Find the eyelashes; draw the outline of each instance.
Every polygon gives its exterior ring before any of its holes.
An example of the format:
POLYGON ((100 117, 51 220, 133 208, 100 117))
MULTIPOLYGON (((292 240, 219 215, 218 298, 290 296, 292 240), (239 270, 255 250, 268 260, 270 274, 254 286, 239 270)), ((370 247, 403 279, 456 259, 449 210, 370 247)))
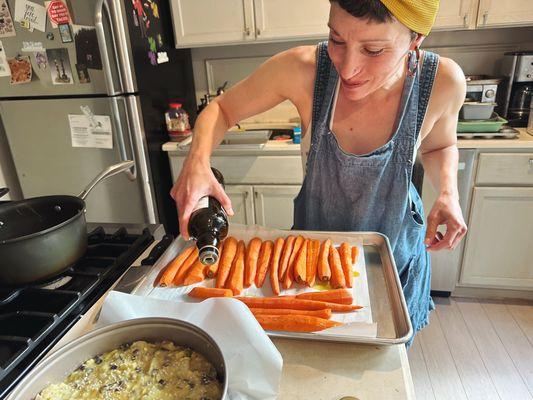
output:
MULTIPOLYGON (((366 55, 372 57, 376 57, 380 55, 384 52, 384 49, 380 49, 375 51, 373 50, 369 50, 363 47, 362 52, 366 55)), ((330 42, 337 46, 341 46, 345 45, 345 42, 339 41, 330 36, 329 39, 330 42)))

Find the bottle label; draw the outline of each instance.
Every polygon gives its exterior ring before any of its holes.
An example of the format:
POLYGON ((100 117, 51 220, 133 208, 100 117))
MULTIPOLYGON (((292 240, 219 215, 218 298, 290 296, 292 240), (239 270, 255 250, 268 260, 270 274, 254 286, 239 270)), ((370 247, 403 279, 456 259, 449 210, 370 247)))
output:
POLYGON ((203 208, 208 208, 209 206, 209 197, 207 196, 203 196, 198 202, 196 206, 193 210, 193 212, 203 208))

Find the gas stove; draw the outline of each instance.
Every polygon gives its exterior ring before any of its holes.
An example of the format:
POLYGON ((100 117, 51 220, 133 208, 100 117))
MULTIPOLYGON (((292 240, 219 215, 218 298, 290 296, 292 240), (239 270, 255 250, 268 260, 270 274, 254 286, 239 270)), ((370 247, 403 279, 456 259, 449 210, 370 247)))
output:
POLYGON ((129 272, 130 266, 151 247, 151 251, 146 259, 141 260, 142 264, 150 263, 159 257, 165 249, 160 243, 172 241, 169 237, 163 238, 164 228, 160 225, 142 225, 88 224, 88 250, 82 258, 60 275, 48 281, 17 287, 8 287, 0 285, 0 399, 4 397, 33 366, 46 354, 92 305, 129 272), (154 241, 162 240, 157 246, 153 246, 154 241))

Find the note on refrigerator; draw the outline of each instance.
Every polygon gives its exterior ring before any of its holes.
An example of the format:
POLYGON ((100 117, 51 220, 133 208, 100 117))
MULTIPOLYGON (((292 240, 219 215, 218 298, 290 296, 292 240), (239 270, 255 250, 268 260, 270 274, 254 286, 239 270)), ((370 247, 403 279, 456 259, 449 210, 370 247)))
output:
POLYGON ((46 28, 46 10, 44 6, 28 0, 19 0, 15 3, 14 20, 18 22, 23 22, 29 23, 29 29, 36 29, 40 31, 45 32, 46 28))
POLYGON ((113 149, 113 142, 111 121, 109 116, 98 115, 94 115, 90 118, 86 115, 74 115, 70 114, 68 115, 71 134, 72 147, 98 148, 109 149, 113 149))

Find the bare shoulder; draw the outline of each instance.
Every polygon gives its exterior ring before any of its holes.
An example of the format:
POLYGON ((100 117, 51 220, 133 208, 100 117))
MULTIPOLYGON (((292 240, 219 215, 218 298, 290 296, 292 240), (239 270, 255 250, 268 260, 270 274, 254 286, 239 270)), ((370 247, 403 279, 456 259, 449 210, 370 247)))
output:
POLYGON ((272 60, 278 63, 280 68, 289 73, 290 77, 298 81, 305 80, 313 80, 316 72, 316 46, 298 46, 279 53, 272 58, 272 60))
POLYGON ((440 103, 444 102, 455 106, 460 105, 464 102, 466 91, 466 82, 464 74, 460 66, 454 60, 444 57, 440 57, 439 65, 435 79, 434 86, 432 93, 432 97, 436 96, 440 103))

